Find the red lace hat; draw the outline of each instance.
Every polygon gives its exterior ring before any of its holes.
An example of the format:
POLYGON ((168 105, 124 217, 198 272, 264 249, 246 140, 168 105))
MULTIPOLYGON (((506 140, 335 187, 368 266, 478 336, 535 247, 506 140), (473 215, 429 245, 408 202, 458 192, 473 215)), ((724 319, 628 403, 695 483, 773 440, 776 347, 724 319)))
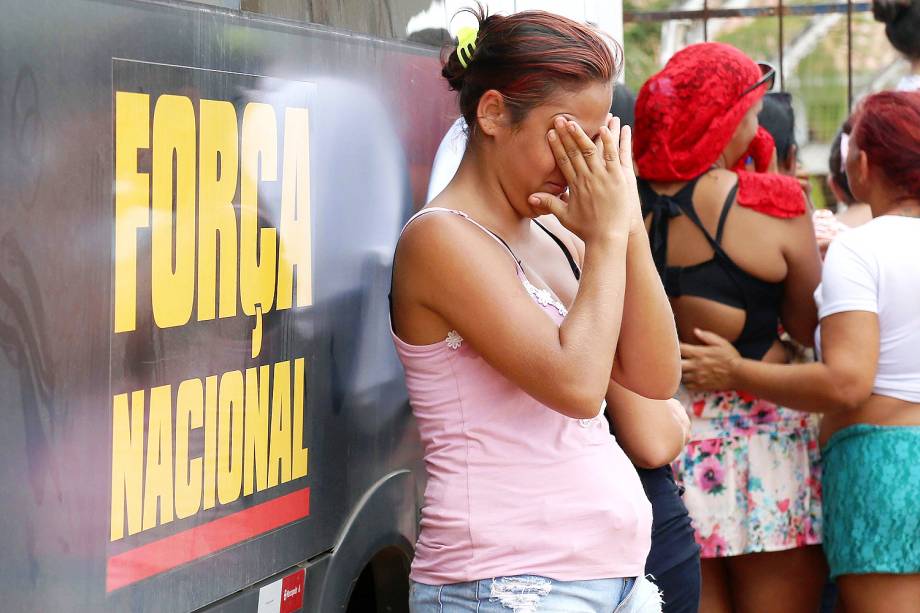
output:
MULTIPOLYGON (((688 47, 674 55, 664 68, 645 83, 639 92, 635 112, 634 156, 640 177, 647 181, 691 181, 712 167, 726 147, 745 114, 765 94, 767 82, 760 66, 735 47, 721 43, 701 43, 688 47)), ((772 155, 773 139, 765 130, 759 129, 748 150, 757 163, 758 173, 738 171, 738 203, 772 216, 785 218, 799 216, 806 211, 806 201, 801 186, 794 178, 763 172, 772 155)))
POLYGON ((688 47, 675 54, 663 69, 644 84, 638 95, 635 113, 634 154, 640 177, 653 181, 677 181, 693 179, 709 169, 724 150, 745 114, 765 93, 765 87, 750 88, 763 77, 759 65, 735 47, 721 43, 700 43, 688 47))

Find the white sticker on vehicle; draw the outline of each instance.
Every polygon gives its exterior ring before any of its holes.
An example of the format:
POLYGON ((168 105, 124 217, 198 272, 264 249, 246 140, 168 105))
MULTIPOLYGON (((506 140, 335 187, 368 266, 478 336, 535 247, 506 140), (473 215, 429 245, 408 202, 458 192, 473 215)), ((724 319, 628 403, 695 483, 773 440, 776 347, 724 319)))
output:
POLYGON ((261 588, 259 592, 259 597, 257 613, 279 613, 281 609, 282 591, 282 584, 283 580, 279 580, 261 588))

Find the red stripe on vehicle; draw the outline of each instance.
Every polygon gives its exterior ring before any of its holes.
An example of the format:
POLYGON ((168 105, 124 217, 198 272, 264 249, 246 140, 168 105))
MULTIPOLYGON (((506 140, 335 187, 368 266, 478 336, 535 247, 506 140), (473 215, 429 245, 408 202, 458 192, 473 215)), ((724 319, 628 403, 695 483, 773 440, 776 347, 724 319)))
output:
POLYGON ((110 592, 172 569, 309 516, 309 487, 232 514, 116 555, 108 559, 107 567, 106 590, 110 592))

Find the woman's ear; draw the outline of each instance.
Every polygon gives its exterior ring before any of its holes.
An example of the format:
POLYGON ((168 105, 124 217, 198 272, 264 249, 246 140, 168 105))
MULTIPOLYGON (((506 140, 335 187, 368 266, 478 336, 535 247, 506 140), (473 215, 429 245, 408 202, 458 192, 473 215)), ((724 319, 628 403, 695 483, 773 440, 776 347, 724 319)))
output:
POLYGON ((861 150, 854 151, 852 142, 851 141, 847 162, 846 169, 850 190, 858 201, 867 202, 869 199, 866 192, 871 188, 874 177, 870 175, 873 171, 865 152, 861 150))
POLYGON ((870 179, 870 168, 868 158, 864 151, 860 150, 857 154, 856 166, 860 182, 866 184, 870 179))
POLYGON ((490 136, 494 136, 507 126, 507 114, 508 110, 504 98, 501 93, 493 89, 485 92, 480 98, 477 109, 477 121, 479 129, 486 135, 490 136))

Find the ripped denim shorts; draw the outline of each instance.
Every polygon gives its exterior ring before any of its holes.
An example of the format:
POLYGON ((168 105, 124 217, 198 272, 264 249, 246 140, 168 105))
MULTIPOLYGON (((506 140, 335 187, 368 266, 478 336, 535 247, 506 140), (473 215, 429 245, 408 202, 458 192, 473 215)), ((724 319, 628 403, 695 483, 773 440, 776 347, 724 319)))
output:
POLYGON ((410 594, 410 613, 661 613, 662 602, 657 587, 646 578, 618 578, 578 581, 559 581, 535 575, 520 575, 444 585, 430 585, 412 582, 410 594))

